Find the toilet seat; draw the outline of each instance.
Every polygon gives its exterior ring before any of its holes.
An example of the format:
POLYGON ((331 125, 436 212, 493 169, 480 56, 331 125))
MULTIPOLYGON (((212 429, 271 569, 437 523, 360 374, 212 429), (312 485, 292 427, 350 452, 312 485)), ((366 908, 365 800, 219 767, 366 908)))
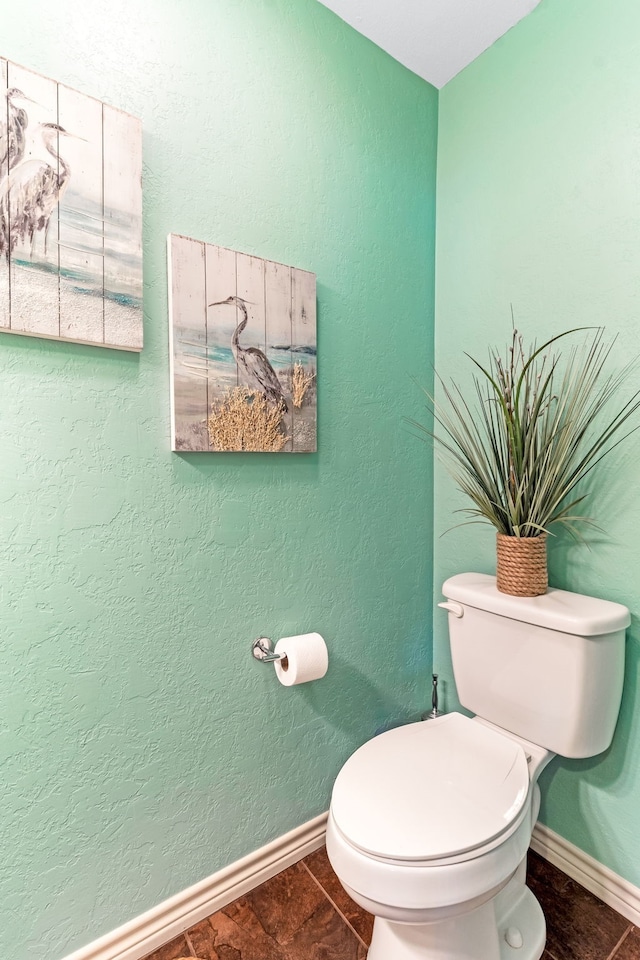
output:
POLYGON ((335 782, 331 805, 335 825, 348 843, 368 856, 387 861, 429 862, 464 858, 497 843, 518 825, 524 814, 530 786, 527 756, 518 742, 458 713, 452 713, 434 720, 410 724, 386 732, 361 746, 345 764, 335 782))

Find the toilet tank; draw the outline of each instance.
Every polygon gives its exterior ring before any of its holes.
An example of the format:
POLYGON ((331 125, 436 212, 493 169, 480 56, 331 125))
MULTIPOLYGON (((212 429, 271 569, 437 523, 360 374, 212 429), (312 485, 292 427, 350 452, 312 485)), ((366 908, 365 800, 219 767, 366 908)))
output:
POLYGON ((493 576, 466 572, 448 579, 442 587, 447 603, 453 669, 460 703, 472 713, 555 753, 570 758, 583 758, 597 755, 608 747, 614 734, 622 693, 625 649, 625 628, 631 623, 628 609, 623 605, 556 589, 536 598, 513 597, 498 592, 493 576))

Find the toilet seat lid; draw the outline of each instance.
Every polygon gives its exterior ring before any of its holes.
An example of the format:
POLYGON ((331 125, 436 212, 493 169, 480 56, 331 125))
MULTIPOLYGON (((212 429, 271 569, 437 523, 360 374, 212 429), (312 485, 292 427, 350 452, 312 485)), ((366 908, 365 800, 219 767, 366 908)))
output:
POLYGON ((395 860, 426 860, 447 858, 482 846, 507 831, 523 808, 529 792, 527 758, 522 746, 508 737, 458 713, 452 713, 433 720, 409 724, 383 733, 361 746, 345 764, 335 782, 331 804, 334 820, 340 831, 351 844, 372 855, 395 860))

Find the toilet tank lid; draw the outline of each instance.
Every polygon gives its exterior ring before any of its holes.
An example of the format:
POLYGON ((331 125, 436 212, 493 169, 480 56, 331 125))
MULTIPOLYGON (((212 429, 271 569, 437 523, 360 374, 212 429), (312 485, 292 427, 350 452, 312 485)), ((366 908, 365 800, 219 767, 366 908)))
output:
POLYGON ((611 633, 628 627, 630 623, 630 612, 624 605, 553 588, 549 589, 546 594, 538 597, 515 597, 497 591, 495 576, 477 573, 464 573, 449 578, 444 584, 442 590, 447 599, 505 617, 578 636, 595 636, 611 633))

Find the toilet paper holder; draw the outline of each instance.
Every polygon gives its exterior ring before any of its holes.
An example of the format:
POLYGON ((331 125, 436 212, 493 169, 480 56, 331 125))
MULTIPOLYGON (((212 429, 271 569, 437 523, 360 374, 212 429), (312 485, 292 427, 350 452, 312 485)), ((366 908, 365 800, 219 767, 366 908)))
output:
POLYGON ((261 636, 252 642, 251 649, 253 657, 260 662, 269 663, 280 661, 283 668, 287 668, 288 662, 286 654, 275 653, 272 647, 272 642, 269 638, 261 636))

